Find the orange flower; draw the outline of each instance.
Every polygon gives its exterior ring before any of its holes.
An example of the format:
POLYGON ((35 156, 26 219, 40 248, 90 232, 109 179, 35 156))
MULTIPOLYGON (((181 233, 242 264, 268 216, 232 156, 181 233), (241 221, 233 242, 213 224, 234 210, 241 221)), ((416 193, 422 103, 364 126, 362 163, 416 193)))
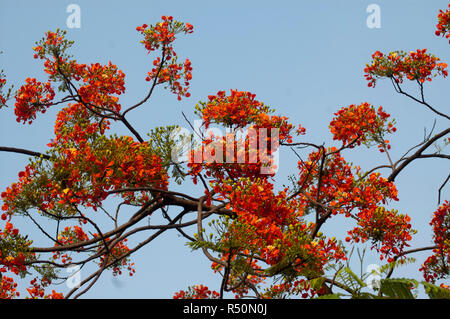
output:
POLYGON ((382 108, 381 105, 376 111, 374 107, 367 103, 363 103, 359 105, 349 105, 351 106, 341 108, 335 115, 329 126, 330 130, 333 135, 333 139, 342 141, 343 145, 351 148, 362 143, 369 143, 373 141, 377 143, 381 146, 386 146, 390 149, 389 141, 382 138, 386 133, 392 133, 396 131, 396 128, 394 127, 392 122, 386 123, 389 116, 382 108))
MULTIPOLYGON (((446 11, 440 10, 438 16, 438 24, 436 25, 437 31, 436 29, 435 33, 437 36, 441 36, 446 38, 450 38, 450 10, 447 9, 446 11)), ((449 3, 449 7, 450 9, 450 5, 449 3)), ((450 44, 450 39, 449 42, 450 44)))
POLYGON ((440 59, 431 54, 426 53, 426 49, 421 50, 419 49, 416 51, 411 51, 407 54, 401 51, 390 52, 387 56, 377 50, 372 56, 373 59, 371 63, 367 64, 364 70, 365 74, 365 78, 369 81, 368 86, 371 87, 375 87, 377 79, 385 77, 391 78, 397 83, 402 83, 404 77, 410 80, 416 80, 423 84, 426 81, 430 81, 438 75, 442 75, 444 77, 448 76, 447 64, 443 63, 438 63, 440 59))

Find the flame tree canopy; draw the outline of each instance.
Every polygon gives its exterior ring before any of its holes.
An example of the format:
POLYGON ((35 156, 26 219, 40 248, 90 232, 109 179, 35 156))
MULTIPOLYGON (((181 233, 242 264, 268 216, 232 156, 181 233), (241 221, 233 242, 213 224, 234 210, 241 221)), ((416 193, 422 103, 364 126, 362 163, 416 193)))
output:
MULTIPOLYGON (((319 145, 306 141, 307 129, 300 123, 292 123, 287 116, 275 115, 275 109, 265 104, 253 93, 236 89, 222 90, 206 97, 195 106, 194 113, 200 118, 202 130, 174 138, 178 126, 156 127, 144 137, 127 118, 128 113, 143 106, 150 100, 155 89, 161 85, 180 99, 189 98, 193 67, 189 59, 183 59, 173 50, 176 37, 193 34, 193 25, 163 15, 157 24, 137 26, 144 49, 155 58, 145 77, 149 89, 143 99, 134 105, 122 105, 120 99, 126 88, 125 75, 115 64, 80 64, 68 53, 73 44, 62 30, 48 31, 34 48, 34 58, 42 63, 47 79, 28 78, 15 92, 9 85, 4 72, 0 73, 0 108, 13 107, 17 123, 30 126, 36 118, 50 108, 58 108, 53 137, 45 153, 13 147, 1 146, 0 151, 20 153, 31 157, 16 181, 1 192, 0 255, 0 298, 77 298, 90 289, 105 270, 117 276, 124 272, 132 276, 135 272, 133 255, 165 232, 179 232, 191 248, 202 251, 220 280, 214 290, 200 284, 174 293, 174 298, 223 298, 226 291, 240 298, 251 296, 259 298, 347 296, 373 298, 381 297, 408 298, 420 282, 413 279, 392 279, 394 269, 409 261, 410 254, 427 250, 430 256, 422 262, 423 283, 430 297, 449 297, 448 286, 436 282, 448 279, 450 250, 450 203, 441 197, 430 222, 433 231, 432 246, 410 247, 415 231, 408 213, 389 207, 399 200, 395 179, 400 174, 407 174, 410 163, 419 159, 450 159, 443 151, 433 152, 432 146, 439 143, 449 144, 449 127, 414 144, 399 160, 391 157, 389 135, 397 133, 396 123, 383 107, 361 102, 342 107, 335 114, 328 126, 336 145, 319 145), (385 264, 381 270, 384 275, 375 295, 365 291, 365 278, 359 277, 347 266, 354 243, 367 243, 385 264), (277 152, 283 147, 308 150, 309 155, 292 164, 292 185, 276 189, 277 152), (386 159, 387 164, 377 163, 373 169, 366 171, 346 160, 346 154, 356 151, 363 146, 376 146, 386 159), (94 264, 93 270, 65 295, 55 290, 54 281, 64 279, 61 270, 71 266, 83 267, 94 264), (320 231, 325 223, 333 223, 339 214, 349 222, 345 242, 326 236, 320 231), (182 184, 191 181, 203 192, 200 197, 173 190, 173 183, 182 184), (46 240, 34 240, 20 229, 19 217, 40 231, 46 240), (111 132, 111 123, 123 125, 129 132, 129 136, 119 136, 111 132), (222 128, 227 134, 202 133, 212 125, 222 128), (148 217, 160 215, 167 223, 154 225, 148 217), (143 235, 145 239, 134 244, 133 237, 143 235), (190 226, 197 227, 194 235, 187 232, 190 226), (123 208, 134 209, 134 214, 125 213, 123 208), (178 155, 184 150, 185 160, 180 161, 178 155), (106 203, 118 203, 113 211, 106 203)), ((364 70, 369 87, 374 87, 380 79, 389 79, 396 91, 426 108, 447 125, 450 116, 425 100, 424 87, 436 77, 448 77, 447 64, 423 48, 416 51, 375 52, 364 70), (417 82, 419 96, 406 92, 403 86, 405 81, 417 82)), ((435 35, 448 38, 450 34, 450 10, 440 10, 435 35)))

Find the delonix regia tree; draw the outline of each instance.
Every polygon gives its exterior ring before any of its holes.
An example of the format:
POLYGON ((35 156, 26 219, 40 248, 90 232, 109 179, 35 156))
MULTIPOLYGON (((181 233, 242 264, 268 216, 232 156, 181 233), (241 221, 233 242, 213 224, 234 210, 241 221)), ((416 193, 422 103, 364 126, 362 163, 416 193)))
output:
MULTIPOLYGON (((28 165, 18 175, 18 180, 1 193, 2 205, 0 236, 0 297, 76 298, 88 291, 106 270, 120 276, 123 271, 134 274, 133 254, 166 232, 179 232, 192 249, 201 250, 219 279, 214 291, 200 284, 175 292, 174 298, 223 298, 226 291, 238 297, 277 298, 287 297, 319 298, 412 298, 420 283, 431 298, 450 298, 449 288, 444 282, 449 276, 450 248, 450 204, 440 195, 450 176, 443 170, 443 184, 437 186, 439 204, 430 203, 433 246, 409 247, 415 232, 406 213, 388 207, 398 199, 395 183, 398 174, 407 174, 411 163, 418 160, 435 161, 437 165, 450 158, 443 150, 449 142, 450 128, 427 136, 419 143, 413 140, 399 159, 391 158, 388 135, 396 133, 395 122, 384 109, 365 102, 344 107, 335 113, 329 127, 337 146, 327 146, 306 142, 307 130, 300 124, 293 125, 286 116, 273 115, 274 111, 250 92, 236 90, 220 91, 197 104, 194 111, 202 123, 189 134, 180 134, 177 126, 152 128, 145 139, 127 118, 128 113, 145 106, 156 88, 162 85, 180 99, 188 97, 192 68, 189 58, 181 62, 173 47, 176 37, 193 33, 193 25, 164 16, 156 25, 143 25, 136 28, 148 53, 156 56, 146 78, 149 87, 144 98, 134 105, 122 106, 118 97, 125 92, 125 75, 115 64, 80 64, 67 52, 73 43, 65 38, 65 31, 47 32, 34 48, 34 58, 42 62, 49 79, 44 82, 28 77, 15 93, 2 72, 0 76, 0 107, 13 106, 18 123, 32 124, 38 113, 43 113, 50 107, 59 109, 54 128, 54 136, 45 153, 14 147, 0 146, 1 151, 31 155, 28 165), (353 244, 366 242, 385 264, 380 270, 381 280, 368 292, 366 278, 357 275, 348 267, 353 244), (276 154, 281 147, 308 150, 308 158, 298 155, 292 185, 276 190, 276 154), (366 171, 344 160, 345 153, 354 151, 363 146, 376 146, 386 157, 386 163, 374 163, 374 168, 366 171), (392 278, 393 272, 418 251, 430 252, 420 268, 424 279, 392 278), (345 216, 349 226, 346 241, 326 237, 320 229, 339 214, 345 216), (80 283, 64 295, 55 291, 53 284, 68 275, 63 270, 71 265, 84 270, 80 283), (14 226, 19 217, 37 229, 45 239, 37 241, 14 226), (191 181, 202 190, 202 196, 174 191, 171 185, 191 181), (130 136, 121 136, 111 133, 110 126, 112 122, 124 125, 130 136), (154 224, 147 217, 158 215, 165 220, 164 224, 154 224), (209 129, 211 125, 221 128, 227 133, 220 135, 209 129), (146 238, 136 244, 129 245, 138 234, 146 238), (25 292, 20 294, 18 284, 29 282, 25 292), (133 214, 122 214, 124 208, 134 209, 133 214), (196 226, 196 233, 189 233, 190 226, 196 226), (108 208, 111 203, 117 204, 113 211, 108 208)), ((447 65, 425 49, 408 52, 374 53, 364 70, 370 88, 383 78, 392 82, 394 90, 426 108, 445 125, 450 118, 442 108, 429 104, 425 97, 424 86, 436 76, 447 77, 447 65), (406 80, 418 83, 418 93, 408 93, 403 85, 406 80)), ((450 37, 450 9, 438 14, 437 36, 450 37)))

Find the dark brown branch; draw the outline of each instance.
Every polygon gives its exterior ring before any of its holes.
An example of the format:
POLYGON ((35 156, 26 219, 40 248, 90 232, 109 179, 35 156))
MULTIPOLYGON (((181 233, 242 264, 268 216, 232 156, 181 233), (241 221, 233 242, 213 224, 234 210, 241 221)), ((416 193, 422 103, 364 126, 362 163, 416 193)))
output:
POLYGON ((388 178, 389 181, 394 181, 397 175, 409 164, 414 160, 421 157, 422 155, 423 150, 424 151, 436 141, 449 133, 450 133, 450 128, 447 128, 447 129, 443 131, 431 138, 421 147, 411 156, 404 161, 401 165, 395 168, 388 178))
MULTIPOLYGON (((206 242, 205 241, 203 237, 203 229, 202 225, 203 215, 203 203, 205 199, 205 196, 202 196, 199 201, 197 207, 197 230, 198 240, 202 242, 206 242)), ((208 250, 205 246, 201 246, 202 250, 205 256, 211 261, 221 265, 227 268, 227 264, 223 262, 223 261, 216 258, 211 255, 208 250)))
POLYGON ((40 231, 52 241, 56 244, 61 245, 62 245, 57 239, 53 239, 53 237, 45 231, 33 217, 26 211, 25 213, 38 228, 40 231))
MULTIPOLYGON (((181 218, 180 220, 180 224, 179 222, 178 227, 175 228, 181 235, 187 239, 192 242, 196 242, 195 238, 192 237, 185 233, 182 228, 183 227, 181 224, 181 218)), ((173 223, 173 221, 168 214, 166 209, 165 208, 161 208, 161 210, 163 213, 163 217, 171 223, 173 223)))
MULTIPOLYGON (((130 250, 126 253, 118 258, 116 259, 119 260, 126 258, 137 251, 138 250, 143 247, 163 233, 170 228, 163 228, 165 229, 161 229, 157 232, 152 235, 144 241, 138 244, 137 246, 130 250)), ((104 269, 109 267, 115 263, 116 262, 115 260, 104 264, 104 267, 103 267, 94 273, 92 274, 87 278, 80 284, 80 287, 102 273, 104 269)), ((173 219, 173 223, 171 224, 174 224, 182 217, 183 213, 180 213, 177 217, 173 219)), ((125 236, 125 235, 117 239, 117 242, 124 239, 125 238, 129 236, 131 234, 127 234, 126 237, 125 236)), ((70 293, 72 294, 77 290, 75 289, 70 293)), ((70 296, 70 295, 66 295, 65 298, 71 297, 70 296)), ((88 289, 91 289, 89 288, 93 285, 89 285, 88 289)))
MULTIPOLYGON (((170 205, 182 207, 188 211, 198 211, 200 200, 191 200, 171 195, 167 195, 163 200, 158 199, 151 201, 138 210, 129 221, 125 223, 113 230, 103 234, 103 237, 107 238, 117 234, 134 225, 150 214, 158 209, 167 205, 170 205)), ((30 249, 31 252, 43 253, 48 252, 73 250, 82 247, 96 243, 102 240, 99 236, 79 243, 64 246, 52 247, 35 247, 30 249)), ((208 206, 202 203, 201 208, 204 211, 210 213, 214 213, 222 215, 235 216, 234 212, 223 207, 225 205, 216 206, 214 205, 208 206)))
POLYGON ((143 143, 144 141, 143 139, 140 135, 128 121, 128 119, 127 121, 123 115, 120 118, 120 119, 124 124, 133 134, 138 140, 139 142, 143 143))
POLYGON ((444 154, 424 154, 417 157, 420 158, 435 158, 450 159, 450 155, 444 154))
POLYGON ((185 120, 191 128, 194 133, 203 141, 204 141, 204 137, 199 133, 201 132, 197 132, 192 124, 188 119, 184 112, 182 111, 181 113, 185 120))
MULTIPOLYGON (((325 165, 326 154, 325 150, 323 146, 321 146, 321 149, 322 153, 320 166, 319 170, 318 183, 316 198, 316 202, 319 202, 320 196, 320 192, 322 184, 323 173, 324 163, 325 165)), ((319 206, 316 205, 316 223, 317 223, 320 217, 320 211, 319 206)))
MULTIPOLYGON (((112 236, 123 231, 129 227, 137 223, 141 220, 151 212, 156 210, 163 206, 164 206, 163 202, 159 202, 155 203, 152 201, 145 205, 127 222, 123 224, 119 227, 113 230, 103 234, 103 237, 107 238, 112 236)), ((99 237, 96 237, 89 240, 69 245, 54 247, 35 247, 30 249, 30 252, 39 252, 41 253, 59 251, 64 251, 71 250, 89 245, 96 243, 103 239, 99 237)))
POLYGON ((446 179, 440 187, 438 191, 438 205, 440 204, 441 198, 441 192, 442 190, 450 179, 450 174, 449 174, 446 179))
POLYGON ((220 289, 220 294, 219 298, 222 299, 223 299, 224 290, 225 290, 228 283, 230 271, 231 269, 231 265, 232 249, 230 249, 227 260, 227 265, 225 268, 225 270, 223 278, 220 289))
POLYGON ((397 93, 403 94, 404 95, 421 104, 425 106, 433 112, 440 116, 445 118, 450 119, 450 116, 449 116, 438 111, 429 104, 424 100, 423 87, 423 85, 420 85, 421 91, 421 100, 413 96, 402 90, 401 86, 396 81, 391 78, 391 80, 397 93))
POLYGON ((6 147, 0 146, 0 151, 10 152, 17 153, 34 156, 35 157, 41 157, 48 160, 50 159, 50 156, 42 153, 28 150, 24 149, 10 147, 6 147))
POLYGON ((80 103, 90 111, 94 114, 102 118, 102 119, 107 118, 121 121, 132 133, 136 137, 138 141, 142 143, 144 141, 138 132, 134 128, 126 119, 124 114, 122 115, 112 110, 106 109, 99 106, 93 105, 91 103, 84 101, 78 91, 78 90, 72 82, 66 76, 60 69, 58 64, 58 72, 62 75, 71 95, 75 98, 74 99, 80 103), (91 106, 102 111, 109 112, 115 116, 103 114, 92 109, 91 106), (70 90, 70 87, 72 87, 74 91, 70 90))
MULTIPOLYGON (((426 247, 418 248, 405 251, 399 254, 394 257, 394 262, 399 258, 404 256, 408 254, 424 251, 431 250, 438 248, 438 246, 428 246, 426 247)), ((390 270, 386 277, 386 278, 390 278, 394 270, 394 264, 392 264, 390 268, 390 270)))
MULTIPOLYGON (((93 279, 87 287, 82 291, 75 296, 74 295, 74 299, 76 299, 88 291, 97 281, 100 277, 103 272, 106 268, 106 262, 96 274, 93 278, 93 279)), ((64 297, 67 299, 71 296, 73 292, 74 292, 79 288, 75 287, 64 297)), ((91 279, 92 278, 88 279, 91 280, 91 279)), ((107 258, 106 256, 105 259, 107 258)))
POLYGON ((160 72, 162 68, 162 67, 166 61, 165 60, 165 48, 163 45, 162 52, 162 56, 160 64, 154 79, 151 87, 147 95, 144 99, 132 106, 127 109, 122 113, 122 117, 124 117, 126 114, 127 113, 143 104, 150 98, 155 87, 156 87, 160 72))
POLYGON ((109 191, 108 194, 115 194, 127 192, 149 191, 151 191, 156 193, 161 192, 159 193, 169 194, 171 195, 183 197, 193 201, 197 201, 200 199, 192 197, 186 194, 178 192, 165 190, 163 189, 152 187, 137 187, 133 188, 123 188, 109 191))
POLYGON ((313 147, 317 149, 320 149, 324 146, 320 146, 312 143, 303 142, 289 143, 280 142, 280 145, 285 146, 308 146, 313 147))

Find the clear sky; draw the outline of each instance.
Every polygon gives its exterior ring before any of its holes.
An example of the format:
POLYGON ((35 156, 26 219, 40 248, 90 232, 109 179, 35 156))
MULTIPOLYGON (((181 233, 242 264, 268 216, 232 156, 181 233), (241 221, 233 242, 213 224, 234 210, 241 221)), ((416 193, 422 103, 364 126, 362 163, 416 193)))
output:
MULTIPOLYGON (((46 80, 41 63, 33 58, 32 48, 47 30, 68 29, 67 37, 76 42, 70 52, 81 63, 113 61, 126 75, 126 93, 121 99, 122 106, 131 105, 146 95, 148 83, 144 80, 153 60, 139 42, 141 38, 135 27, 144 23, 153 24, 163 15, 172 15, 175 19, 194 24, 194 33, 178 39, 174 47, 181 59, 190 58, 194 69, 190 98, 178 102, 175 96, 161 88, 145 106, 131 113, 129 119, 143 136, 155 126, 178 124, 187 128, 180 111, 194 120, 193 108, 197 102, 220 90, 240 89, 254 92, 258 99, 307 129, 306 139, 315 143, 332 143, 328 125, 334 114, 340 107, 367 102, 382 107, 396 119, 398 131, 391 139, 392 154, 397 160, 408 148, 423 140, 424 128, 430 129, 436 116, 420 105, 396 93, 388 81, 380 81, 375 89, 368 88, 363 75, 364 66, 376 50, 384 52, 401 49, 407 51, 426 48, 446 62, 450 61, 449 42, 434 35, 438 10, 447 8, 448 0, 421 1, 417 0, 388 0, 244 1, 84 1, 78 0, 40 1, 0 0, 0 60, 0 66, 6 73, 8 82, 20 87, 26 77, 35 77, 39 80, 46 80), (69 4, 78 4, 81 10, 81 27, 69 29, 66 24, 69 4), (377 4, 381 10, 381 28, 369 28, 365 21, 370 14, 365 9, 371 4, 377 4)), ((93 298, 170 298, 175 291, 197 283, 209 285, 213 289, 219 289, 220 277, 213 274, 205 257, 184 246, 185 240, 172 233, 164 236, 135 255, 136 275, 130 279, 126 274, 116 279, 106 273, 85 296, 93 298)), ((429 220, 437 205, 437 190, 448 174, 450 167, 446 161, 437 159, 416 161, 397 177, 400 202, 391 205, 412 217, 413 227, 419 231, 413 241, 414 247, 431 244, 429 220)), ((20 147, 45 152, 47 142, 53 137, 53 124, 59 107, 55 107, 37 119, 32 126, 16 123, 13 109, 0 110, 0 145, 20 147)), ((17 172, 27 164, 26 156, 2 153, 0 157, 0 190, 17 180, 17 172)), ((449 113, 449 79, 437 79, 426 85, 426 96, 429 102, 442 112, 449 113)), ((377 150, 360 147, 356 151, 344 153, 345 158, 368 169, 388 161, 377 150)), ((286 175, 296 174, 296 158, 289 150, 280 153, 279 186, 286 182, 286 175)), ((342 239, 350 226, 337 217, 324 230, 326 234, 336 234, 342 239)), ((422 279, 417 270, 427 254, 417 254, 417 264, 404 268, 402 275, 422 279)), ((119 134, 130 134, 117 123, 111 129, 119 134)), ((382 263, 369 255, 363 265, 382 263)), ((442 119, 437 119, 436 132, 448 124, 442 119)), ((200 191, 184 185, 180 190, 196 194, 200 191)), ((448 187, 442 191, 442 199, 449 199, 448 187)), ((411 92, 418 93, 415 86, 410 86, 411 92)))

